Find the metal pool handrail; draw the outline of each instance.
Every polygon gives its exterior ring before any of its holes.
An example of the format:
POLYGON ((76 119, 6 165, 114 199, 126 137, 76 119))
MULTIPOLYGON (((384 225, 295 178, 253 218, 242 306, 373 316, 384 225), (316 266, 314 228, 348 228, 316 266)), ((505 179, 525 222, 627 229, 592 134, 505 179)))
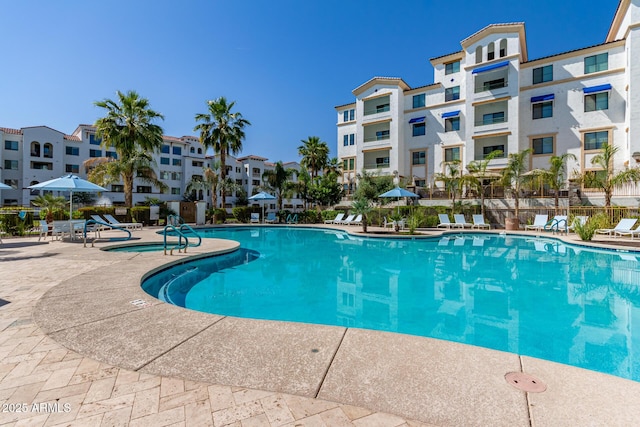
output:
POLYGON ((91 247, 94 247, 94 243, 97 241, 126 241, 131 239, 131 231, 123 227, 111 224, 105 222, 97 221, 93 219, 90 219, 85 221, 83 229, 83 233, 84 247, 86 247, 87 239, 87 231, 94 231, 96 236, 91 243, 91 247), (99 236, 99 232, 101 227, 124 231, 129 235, 126 237, 113 237, 102 239, 99 236), (93 225, 97 226, 92 230, 88 230, 88 226, 93 225))

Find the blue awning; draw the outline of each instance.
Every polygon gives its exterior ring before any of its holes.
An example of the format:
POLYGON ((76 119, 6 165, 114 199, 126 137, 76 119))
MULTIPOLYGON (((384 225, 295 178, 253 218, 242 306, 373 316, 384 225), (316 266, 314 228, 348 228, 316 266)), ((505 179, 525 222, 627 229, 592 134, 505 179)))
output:
POLYGON ((605 84, 601 85, 589 87, 584 88, 583 91, 586 95, 587 94, 611 90, 612 88, 611 84, 605 84))
POLYGON ((553 100, 554 98, 554 94, 548 94, 546 95, 536 96, 531 98, 531 102, 538 102, 542 101, 553 100))
POLYGON ((471 74, 476 74, 485 72, 489 71, 508 66, 509 62, 508 61, 504 61, 504 62, 497 63, 474 69, 471 74))
POLYGON ((460 110, 455 110, 457 111, 453 111, 445 113, 442 114, 442 118, 447 118, 459 116, 460 112, 460 110))
POLYGON ((425 117, 427 116, 421 116, 423 117, 418 117, 410 119, 409 123, 421 123, 425 121, 425 117))

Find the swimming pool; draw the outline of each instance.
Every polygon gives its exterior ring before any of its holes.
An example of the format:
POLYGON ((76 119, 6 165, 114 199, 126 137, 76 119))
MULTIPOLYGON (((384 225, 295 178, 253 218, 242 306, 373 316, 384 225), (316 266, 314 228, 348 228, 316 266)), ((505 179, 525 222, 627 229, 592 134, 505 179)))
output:
POLYGON ((143 288, 152 295, 180 306, 221 315, 355 327, 417 335, 481 346, 568 364, 640 381, 640 331, 633 330, 640 322, 640 257, 631 253, 588 249, 564 244, 554 239, 492 234, 461 234, 435 239, 406 240, 358 238, 336 231, 279 227, 237 227, 201 231, 202 236, 235 240, 241 242, 241 249, 230 254, 198 260, 175 266, 152 275, 143 282, 143 288))

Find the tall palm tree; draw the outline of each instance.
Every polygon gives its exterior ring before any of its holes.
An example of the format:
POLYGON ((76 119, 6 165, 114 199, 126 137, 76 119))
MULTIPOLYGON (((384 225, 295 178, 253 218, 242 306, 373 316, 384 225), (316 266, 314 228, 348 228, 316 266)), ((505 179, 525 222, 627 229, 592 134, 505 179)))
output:
POLYGON ((481 212, 484 218, 485 214, 485 190, 488 185, 484 183, 490 178, 493 178, 496 173, 487 170, 491 160, 498 157, 502 157, 503 153, 501 150, 495 150, 488 154, 484 159, 471 161, 467 166, 469 174, 464 177, 465 182, 480 193, 481 197, 481 212))
POLYGON ((88 176, 89 180, 98 184, 104 186, 122 181, 125 195, 125 205, 132 206, 132 197, 134 181, 134 177, 142 182, 156 186, 163 192, 169 187, 158 179, 154 169, 154 161, 151 153, 140 151, 129 152, 126 158, 115 159, 110 157, 91 158, 83 162, 83 166, 90 169, 88 176))
POLYGON ((456 200, 456 196, 461 193, 463 181, 462 169, 460 160, 455 160, 443 163, 445 170, 444 172, 435 174, 435 179, 438 181, 442 181, 445 185, 445 189, 447 190, 452 201, 452 211, 455 212, 456 200))
POLYGON ((603 143, 601 152, 592 158, 591 163, 601 170, 595 171, 585 171, 581 178, 585 185, 592 188, 598 188, 604 192, 605 200, 605 210, 610 211, 612 193, 614 189, 622 186, 627 183, 637 183, 640 179, 640 169, 636 168, 627 168, 614 174, 614 167, 613 162, 615 155, 620 149, 616 146, 603 143))
POLYGON ((549 160, 550 167, 543 175, 543 179, 554 192, 554 200, 555 214, 558 215, 559 207, 559 193, 566 183, 566 163, 568 159, 576 160, 576 156, 571 153, 565 153, 559 156, 551 156, 549 160))
POLYGON ((328 162, 329 148, 326 142, 320 140, 320 138, 316 136, 310 136, 305 140, 300 141, 304 144, 298 147, 298 152, 301 157, 302 155, 301 165, 305 166, 309 171, 313 181, 317 177, 319 172, 323 170, 325 166, 328 162))
MULTIPOLYGON (((164 120, 163 115, 151 109, 149 102, 146 98, 141 98, 135 90, 124 93, 117 91, 117 100, 106 99, 102 101, 95 102, 95 105, 106 110, 106 116, 99 119, 95 122, 96 132, 96 138, 102 138, 102 147, 114 147, 120 161, 124 164, 131 164, 130 157, 138 158, 141 151, 152 152, 157 150, 162 146, 163 129, 154 123, 158 119, 164 120)), ((123 168, 122 173, 126 206, 133 206, 133 190, 134 168, 123 168)))
POLYGON ((277 200, 278 209, 283 210, 283 199, 287 194, 291 193, 294 187, 292 180, 293 176, 298 172, 292 168, 284 168, 282 161, 277 161, 273 170, 267 170, 263 173, 262 178, 263 181, 267 190, 275 192, 277 200))
MULTIPOLYGON (((195 119, 199 123, 195 126, 194 131, 200 131, 200 143, 207 149, 211 148, 220 160, 220 180, 225 183, 227 174, 226 167, 226 159, 229 154, 234 155, 238 154, 242 149, 242 141, 245 137, 245 127, 250 125, 249 121, 243 118, 241 113, 237 112, 232 112, 235 102, 228 102, 225 97, 221 97, 215 100, 207 100, 208 112, 196 114, 195 119)), ((226 195, 224 191, 222 193, 222 206, 226 206, 226 195)))
POLYGON ((297 182, 294 183, 294 190, 298 195, 304 202, 304 209, 307 210, 310 199, 310 193, 312 185, 311 177, 305 166, 301 166, 299 171, 296 172, 297 178, 297 182))
POLYGON ((529 148, 518 152, 509 154, 506 168, 503 171, 503 182, 506 187, 510 188, 512 194, 514 198, 514 210, 515 218, 519 219, 519 207, 520 191, 523 183, 527 178, 525 174, 527 170, 527 156, 533 151, 529 148))
POLYGON ((326 164, 324 169, 324 173, 327 175, 331 175, 332 173, 337 178, 340 174, 342 170, 342 166, 338 158, 337 157, 333 157, 328 160, 326 164))
POLYGON ((213 209, 218 208, 218 196, 221 190, 220 167, 220 163, 217 161, 213 161, 209 167, 203 169, 203 173, 202 178, 192 178, 187 185, 185 189, 186 192, 190 192, 194 190, 211 190, 211 204, 213 209))

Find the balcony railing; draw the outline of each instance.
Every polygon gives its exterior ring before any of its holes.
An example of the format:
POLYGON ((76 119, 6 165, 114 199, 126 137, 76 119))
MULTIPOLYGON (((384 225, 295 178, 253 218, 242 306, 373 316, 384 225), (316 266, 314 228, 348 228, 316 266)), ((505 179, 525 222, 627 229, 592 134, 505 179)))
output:
POLYGON ((388 134, 384 134, 380 135, 377 135, 372 137, 368 137, 364 138, 364 142, 371 142, 378 141, 389 140, 390 139, 390 135, 388 134))
POLYGON ((475 126, 482 126, 494 124, 499 123, 503 123, 507 121, 507 118, 503 116, 502 117, 498 116, 496 117, 490 117, 484 118, 475 122, 475 126))
POLYGON ((364 167, 366 168, 364 169, 373 169, 386 168, 390 167, 388 162, 386 163, 365 163, 364 167))
POLYGON ((389 111, 390 109, 390 105, 388 104, 384 104, 386 105, 381 105, 376 107, 372 109, 365 110, 364 113, 365 116, 368 115, 380 113, 389 111))
POLYGON ((506 87, 508 86, 508 79, 498 79, 496 80, 488 81, 480 83, 475 85, 475 93, 493 90, 506 87))

